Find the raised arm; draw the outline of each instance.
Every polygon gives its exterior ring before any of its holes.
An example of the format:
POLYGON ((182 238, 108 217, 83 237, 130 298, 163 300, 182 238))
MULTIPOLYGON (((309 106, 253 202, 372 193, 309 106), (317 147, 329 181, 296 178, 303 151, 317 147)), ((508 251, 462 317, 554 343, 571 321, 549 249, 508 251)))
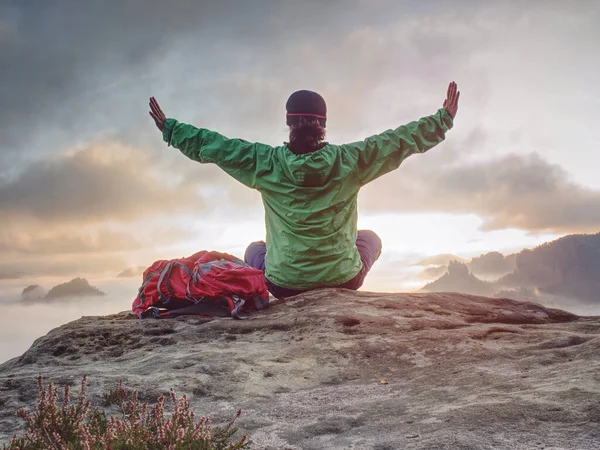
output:
POLYGON ((455 82, 451 82, 448 88, 448 94, 442 108, 432 115, 368 138, 363 141, 343 145, 343 151, 349 158, 355 158, 360 183, 363 185, 397 168, 409 156, 415 153, 423 153, 445 140, 445 133, 453 127, 453 119, 457 112, 459 93, 455 82))
POLYGON ((239 139, 229 139, 216 132, 182 123, 172 118, 166 118, 153 96, 150 100, 150 114, 156 125, 162 132, 164 141, 170 146, 177 148, 190 159, 202 163, 213 163, 217 165, 230 175, 247 186, 253 188, 259 187, 261 173, 268 169, 271 159, 272 147, 258 143, 252 143, 239 139))

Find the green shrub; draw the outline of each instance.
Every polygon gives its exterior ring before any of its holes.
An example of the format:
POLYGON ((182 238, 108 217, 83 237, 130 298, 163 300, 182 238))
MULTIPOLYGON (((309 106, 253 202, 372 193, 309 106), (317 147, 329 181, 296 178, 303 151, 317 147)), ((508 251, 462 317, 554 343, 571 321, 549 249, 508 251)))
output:
POLYGON ((172 389, 168 401, 166 396, 161 396, 153 407, 139 402, 137 390, 131 394, 123 388, 122 384, 103 395, 104 406, 116 405, 120 412, 114 416, 98 408, 92 408, 86 397, 86 377, 82 381, 79 399, 75 402, 71 399, 69 386, 64 387, 63 398, 59 401, 59 390, 52 382, 45 387, 41 375, 38 379, 39 398, 35 412, 18 409, 17 414, 25 422, 26 430, 24 436, 14 436, 10 444, 2 448, 6 450, 131 450, 135 449, 162 450, 235 450, 247 448, 248 443, 245 435, 239 440, 234 439, 237 429, 234 424, 241 411, 239 411, 230 423, 221 427, 211 427, 206 417, 196 419, 185 395, 178 399, 172 389), (172 412, 165 417, 165 406, 167 402, 171 404, 172 412))

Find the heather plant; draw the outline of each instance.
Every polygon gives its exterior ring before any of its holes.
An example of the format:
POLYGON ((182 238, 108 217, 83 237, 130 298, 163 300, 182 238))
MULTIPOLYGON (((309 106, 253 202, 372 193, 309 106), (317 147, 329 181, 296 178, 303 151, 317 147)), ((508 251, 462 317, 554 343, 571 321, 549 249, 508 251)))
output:
POLYGON ((62 402, 59 398, 59 388, 52 383, 44 386, 41 375, 38 379, 39 398, 36 411, 17 410, 17 414, 25 423, 26 429, 23 436, 14 436, 10 444, 2 448, 6 450, 131 450, 135 449, 162 450, 235 450, 247 448, 248 444, 245 434, 238 440, 234 439, 237 429, 235 422, 241 411, 225 426, 211 427, 206 417, 196 418, 185 395, 178 399, 172 389, 167 397, 162 395, 154 406, 139 402, 137 390, 130 394, 121 384, 104 394, 103 401, 105 407, 116 405, 118 412, 112 415, 101 409, 92 407, 86 396, 87 377, 82 379, 79 400, 72 400, 69 386, 64 386, 62 402), (169 415, 165 410, 168 403, 173 411, 169 415))

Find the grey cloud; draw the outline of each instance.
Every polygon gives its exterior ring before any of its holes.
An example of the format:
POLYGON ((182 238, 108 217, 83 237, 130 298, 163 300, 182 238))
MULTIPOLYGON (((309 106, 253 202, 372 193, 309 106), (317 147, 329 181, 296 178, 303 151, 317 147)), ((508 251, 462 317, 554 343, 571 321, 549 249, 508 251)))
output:
POLYGON ((88 276, 91 274, 107 274, 115 276, 118 272, 127 266, 127 262, 121 257, 115 254, 101 254, 97 255, 89 255, 84 258, 61 257, 58 254, 51 258, 46 255, 21 257, 16 256, 9 259, 3 258, 0 262, 0 279, 11 279, 26 278, 42 276, 62 276, 72 278, 75 276, 88 276))
POLYGON ((148 216, 156 217, 174 210, 198 210, 202 208, 202 201, 194 192, 193 185, 176 183, 176 177, 166 181, 163 174, 143 153, 115 145, 100 144, 69 155, 30 164, 17 178, 0 182, 0 211, 6 219, 21 220, 32 218, 45 221, 87 223, 105 220, 133 220, 148 216))
POLYGON ((0 230, 0 279, 47 275, 73 276, 85 276, 91 274, 106 274, 112 277, 127 267, 133 261, 147 266, 154 260, 169 252, 169 247, 198 237, 189 227, 144 222, 133 224, 122 231, 112 230, 108 224, 96 223, 89 226, 82 226, 75 224, 54 223, 35 221, 21 221, 17 224, 8 224, 0 230))
MULTIPOLYGON (((470 85, 472 96, 477 97, 487 86, 484 73, 464 59, 477 50, 477 39, 469 40, 455 33, 454 27, 441 32, 444 17, 432 20, 427 30, 421 30, 416 22, 403 27, 401 19, 394 15, 395 22, 382 29, 370 28, 364 23, 350 22, 335 33, 327 28, 329 34, 319 43, 312 34, 302 39, 290 40, 286 34, 274 42, 258 47, 238 41, 226 50, 233 59, 238 58, 248 62, 243 71, 237 69, 218 78, 194 85, 187 80, 181 79, 180 86, 186 86, 179 94, 172 93, 166 102, 169 113, 190 123, 199 123, 230 136, 234 135, 252 140, 266 140, 272 144, 279 144, 287 138, 284 125, 284 104, 292 90, 308 88, 321 92, 330 106, 329 128, 333 142, 338 142, 341 135, 353 139, 362 132, 356 124, 380 131, 403 120, 413 120, 417 114, 433 113, 441 104, 444 97, 448 73, 467 71, 476 78, 470 85), (443 40, 449 48, 447 52, 432 51, 437 44, 430 41, 430 32, 437 36, 434 40, 443 40), (439 87, 434 92, 427 89, 433 84, 439 87), (394 100, 403 97, 412 99, 405 102, 394 100), (415 100, 413 92, 417 89, 421 91, 415 100), (420 50, 413 47, 420 42, 420 50), (416 80, 415 71, 421 75, 416 80)), ((198 62, 182 60, 182 73, 197 72, 198 62)), ((463 32, 469 27, 462 23, 458 31, 463 32)))
POLYGON ((484 219, 483 229, 489 230, 509 228, 513 227, 538 232, 586 232, 597 231, 600 227, 600 193, 577 185, 561 167, 549 163, 536 154, 525 156, 510 155, 492 161, 467 163, 459 165, 436 164, 436 158, 427 159, 418 155, 398 171, 387 175, 364 190, 361 206, 367 210, 385 210, 401 212, 414 212, 433 211, 457 213, 476 213, 484 219))
MULTIPOLYGON (((284 88, 314 82, 334 94, 338 86, 364 110, 363 94, 382 82, 401 84, 424 80, 446 81, 447 72, 470 74, 471 86, 486 78, 479 66, 471 61, 474 52, 481 51, 495 30, 489 27, 503 17, 514 23, 539 11, 540 3, 520 7, 516 18, 509 2, 487 7, 474 7, 471 2, 456 2, 448 10, 442 1, 430 2, 425 6, 420 2, 309 1, 175 1, 141 0, 77 2, 62 0, 52 2, 11 0, 5 3, 2 16, 6 18, 0 43, 0 58, 12 62, 0 68, 0 86, 3 103, 11 106, 0 111, 0 128, 4 137, 2 152, 15 156, 47 144, 33 136, 38 128, 58 140, 62 131, 88 137, 107 125, 132 129, 143 125, 146 118, 144 101, 149 93, 162 92, 182 104, 188 103, 200 109, 232 98, 218 92, 218 81, 233 74, 271 75, 288 80, 284 88)), ((555 1, 550 9, 545 1, 544 10, 557 10, 561 3, 555 1)), ((407 92, 412 92, 415 86, 407 86, 407 92)), ((234 112, 236 104, 226 108, 234 112)))
POLYGON ((401 7, 384 1, 374 10, 368 3, 341 1, 322 2, 270 1, 172 2, 129 0, 121 2, 21 2, 12 0, 5 4, 2 16, 9 18, 1 22, 0 59, 11 62, 0 67, 0 92, 4 108, 0 111, 0 129, 3 139, 0 155, 0 173, 31 158, 36 153, 51 151, 73 142, 94 139, 100 133, 113 132, 125 137, 127 142, 140 144, 140 130, 150 129, 146 108, 147 97, 153 94, 169 100, 174 112, 184 110, 195 111, 193 119, 217 125, 227 121, 235 125, 235 129, 266 130, 274 125, 264 111, 280 109, 291 90, 311 86, 331 92, 331 100, 347 98, 350 90, 356 103, 364 105, 359 94, 385 79, 398 79, 398 69, 407 74, 412 72, 418 57, 409 52, 413 39, 422 42, 433 70, 440 60, 435 50, 441 41, 454 48, 458 45, 449 33, 438 31, 435 37, 420 35, 418 29, 410 36, 379 36, 375 33, 359 34, 349 39, 354 31, 399 20, 398 8, 411 9, 418 2, 407 2, 401 7), (242 77, 266 78, 284 79, 281 85, 256 90, 257 84, 239 84, 242 77), (404 54, 404 64, 395 64, 389 54, 390 47, 404 54), (224 79, 238 85, 233 91, 222 87, 224 79), (371 71, 362 68, 377 67, 375 80, 371 71), (338 94, 336 86, 346 86, 338 94))
POLYGON ((142 247, 136 236, 128 233, 120 233, 102 230, 96 233, 87 232, 73 228, 66 233, 61 226, 54 228, 38 230, 30 228, 26 231, 20 229, 4 230, 0 231, 0 251, 5 258, 9 255, 78 255, 94 253, 109 253, 138 250, 142 247))
MULTIPOLYGON (((228 0, 217 2, 170 2, 131 0, 110 2, 97 1, 77 2, 62 0, 50 3, 9 1, 2 10, 11 20, 1 28, 11 32, 4 32, 0 41, 0 58, 7 63, 0 68, 0 90, 3 106, 0 112, 0 123, 3 139, 2 155, 16 158, 22 155, 22 149, 31 148, 41 144, 33 135, 41 131, 58 138, 57 129, 81 135, 93 135, 94 131, 115 119, 132 123, 124 113, 132 111, 124 99, 140 94, 140 80, 162 74, 153 70, 170 51, 177 51, 176 39, 190 35, 195 37, 197 53, 211 45, 215 38, 234 32, 243 35, 252 34, 268 6, 228 0), (113 101, 112 105, 103 101, 108 97, 113 101), (116 98, 111 94, 118 93, 121 99, 116 98)), ((187 59, 195 59, 197 54, 181 55, 187 59)))

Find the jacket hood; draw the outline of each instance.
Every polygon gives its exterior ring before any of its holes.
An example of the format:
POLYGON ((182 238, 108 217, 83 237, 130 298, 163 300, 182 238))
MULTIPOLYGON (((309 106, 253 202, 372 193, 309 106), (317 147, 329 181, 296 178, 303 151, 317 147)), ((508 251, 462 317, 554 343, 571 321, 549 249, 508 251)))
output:
POLYGON ((326 145, 320 149, 310 153, 302 154, 295 154, 286 146, 282 147, 282 154, 281 163, 289 179, 298 186, 313 187, 324 186, 332 176, 337 163, 334 146, 330 145, 326 145))

